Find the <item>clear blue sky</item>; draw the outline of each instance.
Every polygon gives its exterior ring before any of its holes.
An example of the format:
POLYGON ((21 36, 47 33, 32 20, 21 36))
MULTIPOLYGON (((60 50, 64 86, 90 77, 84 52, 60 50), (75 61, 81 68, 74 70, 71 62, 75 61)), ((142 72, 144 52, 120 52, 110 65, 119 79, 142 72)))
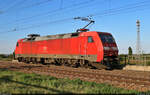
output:
POLYGON ((43 36, 46 35, 51 35, 58 34, 75 32, 76 30, 77 29, 83 27, 83 26, 88 23, 77 20, 64 20, 62 19, 69 18, 73 18, 79 16, 84 17, 82 16, 87 16, 92 15, 92 17, 95 21, 95 24, 90 27, 90 30, 96 31, 109 32, 113 35, 115 39, 119 49, 120 54, 124 53, 128 53, 128 47, 131 46, 133 50, 133 53, 135 53, 136 47, 136 21, 138 18, 141 22, 141 47, 144 53, 150 53, 150 39, 149 41, 150 29, 150 0, 0 0, 0 53, 8 54, 13 52, 15 48, 17 40, 25 37, 29 34, 33 33, 37 33, 43 36), (63 20, 61 21, 56 22, 58 21, 57 20, 63 20), (14 29, 18 31, 13 31, 14 29))

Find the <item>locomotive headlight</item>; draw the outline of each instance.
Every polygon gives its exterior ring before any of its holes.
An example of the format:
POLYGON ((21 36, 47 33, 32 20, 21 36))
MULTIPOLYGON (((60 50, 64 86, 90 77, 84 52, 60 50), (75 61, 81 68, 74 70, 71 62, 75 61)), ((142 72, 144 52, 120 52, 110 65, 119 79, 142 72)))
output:
POLYGON ((112 47, 113 50, 117 51, 119 49, 116 47, 112 47))
POLYGON ((104 47, 104 50, 110 50, 110 48, 108 47, 104 47))

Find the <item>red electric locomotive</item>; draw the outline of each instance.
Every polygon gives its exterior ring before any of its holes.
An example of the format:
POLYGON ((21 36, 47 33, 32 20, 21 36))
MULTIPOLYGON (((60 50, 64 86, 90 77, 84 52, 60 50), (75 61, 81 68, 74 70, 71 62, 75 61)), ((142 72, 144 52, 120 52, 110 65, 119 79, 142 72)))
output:
POLYGON ((113 64, 118 62, 117 61, 118 53, 118 49, 116 43, 114 39, 110 33, 93 31, 87 31, 87 29, 80 29, 81 32, 72 33, 55 35, 51 35, 40 37, 40 35, 35 34, 29 35, 29 37, 28 38, 20 39, 17 43, 15 51, 15 58, 19 61, 30 63, 28 62, 38 63, 36 62, 46 63, 65 64, 73 66, 88 66, 100 69, 100 68, 105 67, 112 67, 113 64))
POLYGON ((44 63, 48 62, 54 62, 54 61, 61 64, 65 63, 69 64, 78 65, 82 65, 86 64, 87 66, 87 63, 94 66, 96 66, 92 64, 103 64, 108 66, 113 64, 111 62, 117 61, 118 51, 118 49, 114 39, 110 33, 99 32, 95 31, 91 31, 87 32, 82 32, 65 34, 55 35, 50 35, 41 37, 38 35, 28 35, 31 37, 23 39, 22 39, 18 41, 16 46, 15 53, 15 58, 19 60, 19 61, 30 62, 40 62, 44 63))

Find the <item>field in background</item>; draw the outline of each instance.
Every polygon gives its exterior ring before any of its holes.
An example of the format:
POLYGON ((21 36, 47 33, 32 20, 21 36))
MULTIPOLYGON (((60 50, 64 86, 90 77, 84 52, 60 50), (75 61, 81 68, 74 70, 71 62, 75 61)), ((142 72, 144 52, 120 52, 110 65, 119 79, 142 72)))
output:
POLYGON ((119 55, 119 62, 122 64, 135 65, 149 66, 150 66, 150 54, 145 54, 141 55, 119 55))
POLYGON ((11 61, 13 58, 13 54, 6 55, 4 54, 0 54, 0 60, 5 61, 11 61))
POLYGON ((94 82, 88 82, 82 81, 79 79, 74 80, 70 80, 66 78, 62 79, 55 78, 50 76, 34 74, 30 74, 18 72, 6 70, 4 69, 0 69, 0 93, 20 93, 24 94, 28 93, 32 94, 39 93, 48 93, 52 94, 65 93, 86 93, 90 94, 91 93, 95 94, 102 93, 132 93, 136 94, 140 92, 138 92, 133 90, 127 90, 120 88, 113 87, 109 85, 105 84, 98 84, 94 82))

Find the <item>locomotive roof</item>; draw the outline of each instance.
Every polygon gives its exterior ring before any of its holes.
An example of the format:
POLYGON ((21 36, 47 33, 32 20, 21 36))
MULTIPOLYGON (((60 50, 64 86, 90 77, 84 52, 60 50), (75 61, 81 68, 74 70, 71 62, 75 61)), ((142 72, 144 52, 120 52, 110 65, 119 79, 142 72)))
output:
MULTIPOLYGON (((28 38, 24 38, 23 42, 28 41, 40 41, 54 39, 60 39, 67 38, 78 37, 80 33, 83 33, 81 32, 77 32, 75 33, 60 34, 54 35, 40 36, 32 36, 28 38)), ((98 32, 101 33, 106 33, 107 35, 107 32, 98 32)), ((90 32, 92 31, 87 31, 90 32)), ((96 30, 95 32, 97 32, 96 30)), ((33 34, 32 33, 32 35, 33 35, 33 34)))
POLYGON ((81 33, 77 32, 79 33, 71 33, 63 34, 51 35, 43 36, 39 37, 41 36, 35 37, 26 38, 22 41, 40 41, 44 40, 57 39, 69 38, 74 37, 79 37, 77 36, 81 33))

